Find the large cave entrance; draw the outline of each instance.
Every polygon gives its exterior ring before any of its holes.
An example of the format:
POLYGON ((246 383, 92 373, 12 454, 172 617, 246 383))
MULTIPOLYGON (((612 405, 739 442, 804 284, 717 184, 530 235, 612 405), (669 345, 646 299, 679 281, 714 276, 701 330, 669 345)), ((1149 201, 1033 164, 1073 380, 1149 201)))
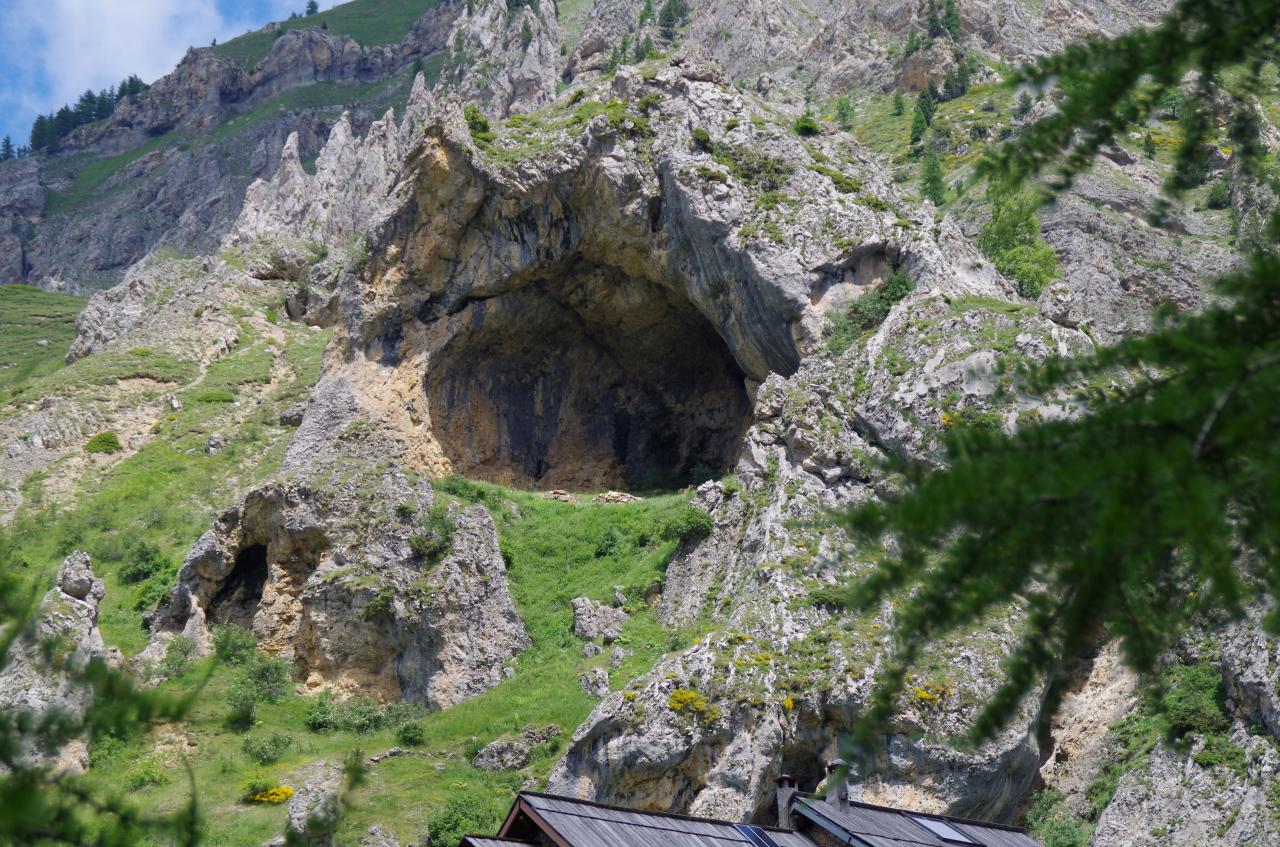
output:
POLYGON ((433 355, 425 385, 435 437, 457 473, 514 486, 587 490, 609 487, 667 488, 721 474, 735 463, 752 410, 743 375, 727 346, 704 316, 681 295, 614 269, 578 261, 563 271, 498 296, 468 303, 450 340, 433 355))

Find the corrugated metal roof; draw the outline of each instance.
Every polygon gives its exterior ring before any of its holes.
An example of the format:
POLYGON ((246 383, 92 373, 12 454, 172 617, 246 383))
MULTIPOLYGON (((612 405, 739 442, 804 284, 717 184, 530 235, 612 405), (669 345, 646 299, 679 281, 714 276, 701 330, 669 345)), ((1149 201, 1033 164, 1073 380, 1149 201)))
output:
POLYGON ((911 818, 915 816, 943 820, 981 847, 1041 847, 1034 840, 1016 828, 937 815, 928 815, 852 802, 837 806, 808 797, 796 797, 793 809, 829 831, 834 827, 839 832, 852 837, 856 845, 868 847, 955 847, 957 842, 942 839, 911 818))
POLYGON ((510 839, 470 835, 464 837, 459 847, 519 847, 519 845, 529 845, 532 847, 532 842, 510 839))
MULTIPOLYGON (((520 793, 520 799, 552 829, 574 847, 733 847, 737 845, 752 847, 751 841, 730 822, 712 820, 679 815, 625 809, 555 796, 532 793, 520 793)), ((763 831, 780 847, 815 847, 814 842, 800 833, 765 827, 763 831)))

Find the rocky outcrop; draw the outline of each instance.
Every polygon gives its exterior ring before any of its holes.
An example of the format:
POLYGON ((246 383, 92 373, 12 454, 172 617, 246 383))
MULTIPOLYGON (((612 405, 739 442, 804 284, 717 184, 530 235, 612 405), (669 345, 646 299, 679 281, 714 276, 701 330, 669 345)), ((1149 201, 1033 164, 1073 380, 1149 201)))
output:
MULTIPOLYGON (((775 0, 712 0, 689 5, 689 20, 677 36, 685 42, 705 46, 734 79, 742 79, 777 100, 803 108, 807 91, 828 97, 854 90, 889 90, 901 80, 902 50, 910 30, 926 33, 927 7, 913 0, 880 0, 874 3, 849 4, 815 0, 782 3, 775 0)), ((1172 4, 1167 0, 1116 3, 1105 0, 1053 0, 1039 5, 1012 0, 969 0, 959 4, 962 31, 958 46, 1016 63, 1049 52, 1078 39, 1111 36, 1157 20, 1172 4)), ((575 76, 605 71, 613 51, 624 41, 634 47, 647 35, 662 46, 674 35, 661 29, 656 20, 640 22, 645 0, 602 0, 593 4, 582 34, 567 64, 566 73, 575 76)), ((912 91, 922 82, 938 81, 951 59, 946 49, 937 64, 921 65, 922 77, 905 80, 912 91)))
POLYGON ((497 117, 527 113, 552 102, 557 96, 562 38, 556 6, 536 3, 520 4, 512 9, 509 3, 467 3, 466 12, 459 17, 449 38, 450 45, 436 90, 442 94, 447 91, 497 117))
POLYGON ((363 235, 387 218, 398 202, 392 193, 397 183, 403 154, 398 128, 391 112, 373 124, 360 142, 354 138, 349 117, 345 112, 334 126, 317 159, 314 176, 305 171, 300 160, 298 135, 290 135, 282 150, 279 169, 270 180, 257 180, 247 189, 243 208, 228 238, 228 245, 248 244, 261 237, 306 239, 348 248, 368 250, 363 235))
POLYGON ((621 636, 621 627, 628 617, 624 610, 604 605, 580 596, 572 601, 574 624, 574 634, 583 639, 592 640, 599 638, 610 644, 621 636))
POLYGON ((539 730, 529 727, 519 737, 512 739, 499 739, 483 747, 472 759, 472 764, 478 768, 491 771, 520 769, 526 766, 533 749, 561 735, 560 727, 551 725, 539 730))
MULTIPOLYGON (((99 606, 105 594, 105 583, 95 577, 87 554, 76 550, 63 563, 57 573, 56 586, 44 596, 33 633, 14 642, 0 675, 0 705, 15 715, 27 714, 36 719, 60 715, 72 721, 79 719, 92 703, 92 691, 79 674, 90 661, 118 660, 118 653, 105 647, 97 626, 99 606)), ((63 746, 54 760, 45 762, 45 753, 35 749, 16 751, 32 762, 44 762, 59 770, 78 772, 88 767, 87 739, 79 739, 63 746)))
POLYGON ((1268 786, 1274 786, 1280 757, 1272 743, 1238 732, 1238 740, 1247 744, 1247 774, 1232 774, 1227 767, 1205 768, 1195 762, 1196 746, 1183 755, 1162 746, 1153 751, 1146 765, 1123 776, 1112 800, 1102 812, 1089 843, 1098 847, 1153 847, 1170 844, 1194 844, 1209 847, 1272 847, 1280 843, 1280 827, 1274 813, 1274 791, 1268 791, 1268 786))
POLYGON ((171 599, 154 615, 154 642, 143 657, 160 652, 170 634, 180 632, 207 646, 211 626, 234 623, 254 631, 265 649, 294 661, 304 687, 408 700, 435 709, 449 707, 500 682, 505 668, 529 642, 510 596, 492 519, 479 505, 437 517, 428 530, 416 522, 430 513, 434 503, 430 487, 395 468, 380 472, 348 459, 274 482, 251 492, 238 506, 224 513, 188 554, 171 599), (428 542, 436 553, 422 553, 428 542))

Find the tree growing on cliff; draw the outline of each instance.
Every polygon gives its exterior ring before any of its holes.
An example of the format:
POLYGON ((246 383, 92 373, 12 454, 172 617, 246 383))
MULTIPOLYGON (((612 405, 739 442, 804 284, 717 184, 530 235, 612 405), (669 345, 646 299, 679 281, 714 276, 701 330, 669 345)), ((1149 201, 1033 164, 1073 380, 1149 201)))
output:
POLYGON ((305 7, 305 16, 311 16, 317 14, 319 10, 319 8, 317 0, 308 0, 308 1, 305 7))
POLYGON ((922 161, 920 182, 922 194, 936 206, 941 206, 945 202, 946 194, 943 171, 940 158, 934 147, 930 145, 926 151, 922 161))
POLYGON ((946 0, 942 14, 942 26, 953 39, 959 40, 962 34, 960 16, 958 6, 956 0, 946 0))
MULTIPOLYGON (((855 731, 862 752, 871 752, 889 723, 911 669, 928 643, 1018 603, 1028 614, 999 686, 969 729, 973 741, 989 739, 1010 720, 1030 693, 1051 680, 1064 658, 1084 653, 1100 631, 1119 639, 1125 663, 1151 680, 1162 656, 1192 622, 1208 615, 1238 615, 1255 598, 1280 598, 1280 456, 1274 435, 1280 424, 1280 293, 1280 210, 1270 217, 1268 239, 1217 285, 1219 297, 1197 313, 1158 310, 1154 330, 1079 359, 1053 359, 1021 374, 1021 390, 1051 400, 1075 390, 1080 416, 1030 423, 1010 433, 998 428, 954 427, 941 434, 947 467, 937 472, 931 462, 900 458, 890 462, 909 484, 901 498, 857 507, 841 515, 840 523, 870 543, 892 537, 895 543, 869 578, 852 589, 851 604, 868 610, 893 597, 895 650, 855 731)), ((1021 69, 1010 83, 1042 90, 1056 82, 1063 96, 1056 110, 989 155, 979 171, 1015 190, 1032 177, 1051 172, 1050 190, 1061 191, 1092 164, 1099 148, 1148 119, 1161 101, 1194 71, 1194 95, 1185 102, 1177 164, 1165 187, 1175 197, 1192 183, 1204 150, 1222 120, 1242 169, 1280 191, 1280 182, 1266 168, 1253 101, 1280 30, 1280 7, 1271 0, 1178 0, 1159 27, 1068 48, 1021 69)), ((1050 684, 1043 714, 1055 713, 1062 692, 1050 684)), ((1264 619, 1269 632, 1280 633, 1280 603, 1264 619)))
POLYGON ((0 161, 7 161, 15 158, 15 149, 10 136, 6 135, 0 143, 0 161))

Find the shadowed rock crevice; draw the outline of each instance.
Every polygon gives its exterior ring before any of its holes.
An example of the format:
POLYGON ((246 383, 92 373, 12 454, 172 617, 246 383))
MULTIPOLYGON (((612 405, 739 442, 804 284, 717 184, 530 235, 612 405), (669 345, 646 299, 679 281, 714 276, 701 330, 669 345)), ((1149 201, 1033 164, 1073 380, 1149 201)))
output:
POLYGON ((252 628, 254 618, 261 602, 269 571, 266 545, 254 544, 237 553, 233 569, 210 602, 209 615, 214 621, 224 624, 231 623, 248 628, 252 628))
POLYGON ((664 487, 719 475, 734 465, 752 412, 743 373, 715 329, 682 294, 617 270, 579 260, 565 269, 498 296, 470 302, 453 318, 451 339, 434 354, 424 382, 435 436, 456 473, 509 485, 585 489, 619 486, 664 487))

